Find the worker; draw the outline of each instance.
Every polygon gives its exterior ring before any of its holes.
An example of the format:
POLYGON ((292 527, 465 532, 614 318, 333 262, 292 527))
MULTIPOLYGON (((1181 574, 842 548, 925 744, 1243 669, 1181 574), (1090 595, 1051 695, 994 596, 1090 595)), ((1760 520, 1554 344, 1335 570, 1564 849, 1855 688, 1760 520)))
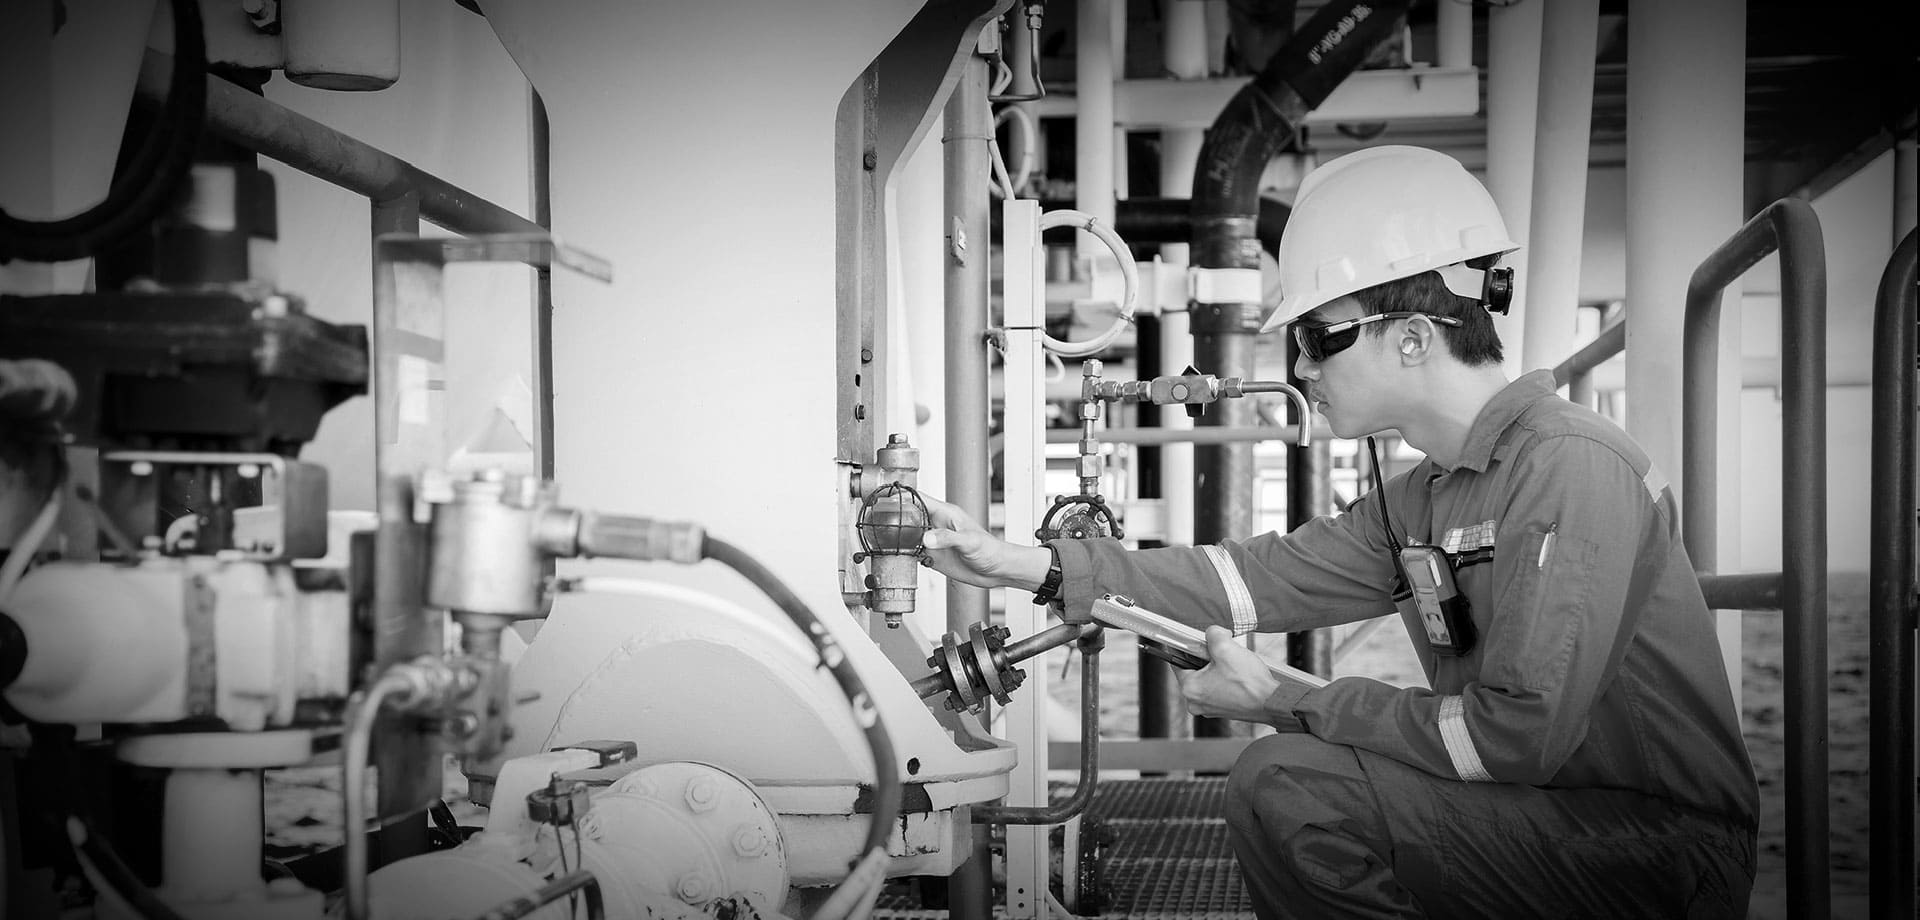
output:
POLYGON ((1517 249, 1485 188, 1455 160, 1432 150, 1384 145, 1334 158, 1304 179, 1277 257, 1283 296, 1262 331, 1288 326, 1301 350, 1295 371, 1336 436, 1353 438, 1394 429, 1426 458, 1355 501, 1344 513, 1242 541, 1126 551, 1116 539, 1054 540, 1035 548, 996 539, 952 504, 929 501, 935 526, 924 539, 932 567, 967 584, 1032 590, 1071 623, 1089 620, 1091 602, 1107 592, 1204 630, 1212 663, 1180 677, 1192 713, 1273 726, 1241 755, 1229 776, 1226 818, 1234 851, 1259 917, 1745 917, 1754 871, 1758 792, 1710 614, 1679 537, 1673 493, 1643 450, 1609 420, 1560 398, 1550 370, 1508 381, 1490 311, 1505 311, 1512 276, 1496 260, 1517 249), (1432 689, 1349 675, 1319 688, 1276 674, 1235 635, 1326 628, 1399 611, 1432 689))

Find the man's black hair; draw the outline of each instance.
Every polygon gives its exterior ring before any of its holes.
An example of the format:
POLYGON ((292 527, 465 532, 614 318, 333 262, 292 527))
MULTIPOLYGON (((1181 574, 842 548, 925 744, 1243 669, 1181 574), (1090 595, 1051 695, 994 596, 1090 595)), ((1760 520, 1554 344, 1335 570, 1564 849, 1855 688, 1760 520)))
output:
MULTIPOLYGON (((1461 321, 1460 327, 1436 324, 1451 354, 1463 363, 1472 366, 1498 364, 1503 361, 1502 343, 1488 313, 1477 299, 1455 295, 1447 286, 1437 271, 1428 271, 1413 276, 1384 283, 1357 292, 1352 296, 1362 305, 1362 315, 1386 312, 1410 311, 1455 318, 1461 321)), ((1393 323, 1371 323, 1370 335, 1383 336, 1393 323)))

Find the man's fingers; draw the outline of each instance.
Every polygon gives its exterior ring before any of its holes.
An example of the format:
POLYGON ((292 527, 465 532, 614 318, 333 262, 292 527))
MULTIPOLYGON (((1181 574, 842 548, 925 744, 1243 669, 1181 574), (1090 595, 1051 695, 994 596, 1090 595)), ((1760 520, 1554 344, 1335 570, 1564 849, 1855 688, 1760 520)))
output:
POLYGON ((922 543, 923 547, 931 550, 946 549, 963 549, 966 544, 966 538, 959 531, 940 529, 930 529, 923 534, 922 543))

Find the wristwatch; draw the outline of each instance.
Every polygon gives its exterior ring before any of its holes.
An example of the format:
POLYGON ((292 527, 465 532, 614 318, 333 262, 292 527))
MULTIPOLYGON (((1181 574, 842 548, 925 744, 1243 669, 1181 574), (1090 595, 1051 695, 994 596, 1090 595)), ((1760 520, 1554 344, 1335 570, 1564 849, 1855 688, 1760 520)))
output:
POLYGON ((1042 544, 1049 552, 1051 558, 1049 568, 1040 585, 1034 592, 1033 603, 1037 605, 1046 605, 1058 601, 1058 593, 1062 585, 1063 577, 1058 550, 1050 543, 1042 544))

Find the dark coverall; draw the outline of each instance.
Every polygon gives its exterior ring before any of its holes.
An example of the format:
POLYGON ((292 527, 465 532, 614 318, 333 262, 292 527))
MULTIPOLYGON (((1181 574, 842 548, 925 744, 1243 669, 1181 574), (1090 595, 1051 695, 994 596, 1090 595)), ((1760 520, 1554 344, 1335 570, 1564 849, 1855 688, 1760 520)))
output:
MULTIPOLYGON (((1676 529, 1672 495, 1641 449, 1610 421, 1557 397, 1551 373, 1539 370, 1503 388, 1475 419, 1457 466, 1447 470, 1428 459, 1383 487, 1397 538, 1491 559, 1456 571, 1479 639, 1462 657, 1436 656, 1410 600, 1398 607, 1433 689, 1399 688, 1369 678, 1343 677, 1318 690, 1289 682, 1265 701, 1268 721, 1282 733, 1254 742, 1230 775, 1227 817, 1238 861, 1260 917, 1744 917, 1753 877, 1758 795, 1714 627, 1676 529)), ((1340 515, 1320 518, 1290 532, 1203 547, 1127 551, 1113 540, 1057 541, 1068 618, 1087 616, 1091 600, 1111 591, 1194 626, 1224 625, 1238 633, 1327 627, 1389 614, 1395 569, 1376 494, 1368 494, 1340 515)))

